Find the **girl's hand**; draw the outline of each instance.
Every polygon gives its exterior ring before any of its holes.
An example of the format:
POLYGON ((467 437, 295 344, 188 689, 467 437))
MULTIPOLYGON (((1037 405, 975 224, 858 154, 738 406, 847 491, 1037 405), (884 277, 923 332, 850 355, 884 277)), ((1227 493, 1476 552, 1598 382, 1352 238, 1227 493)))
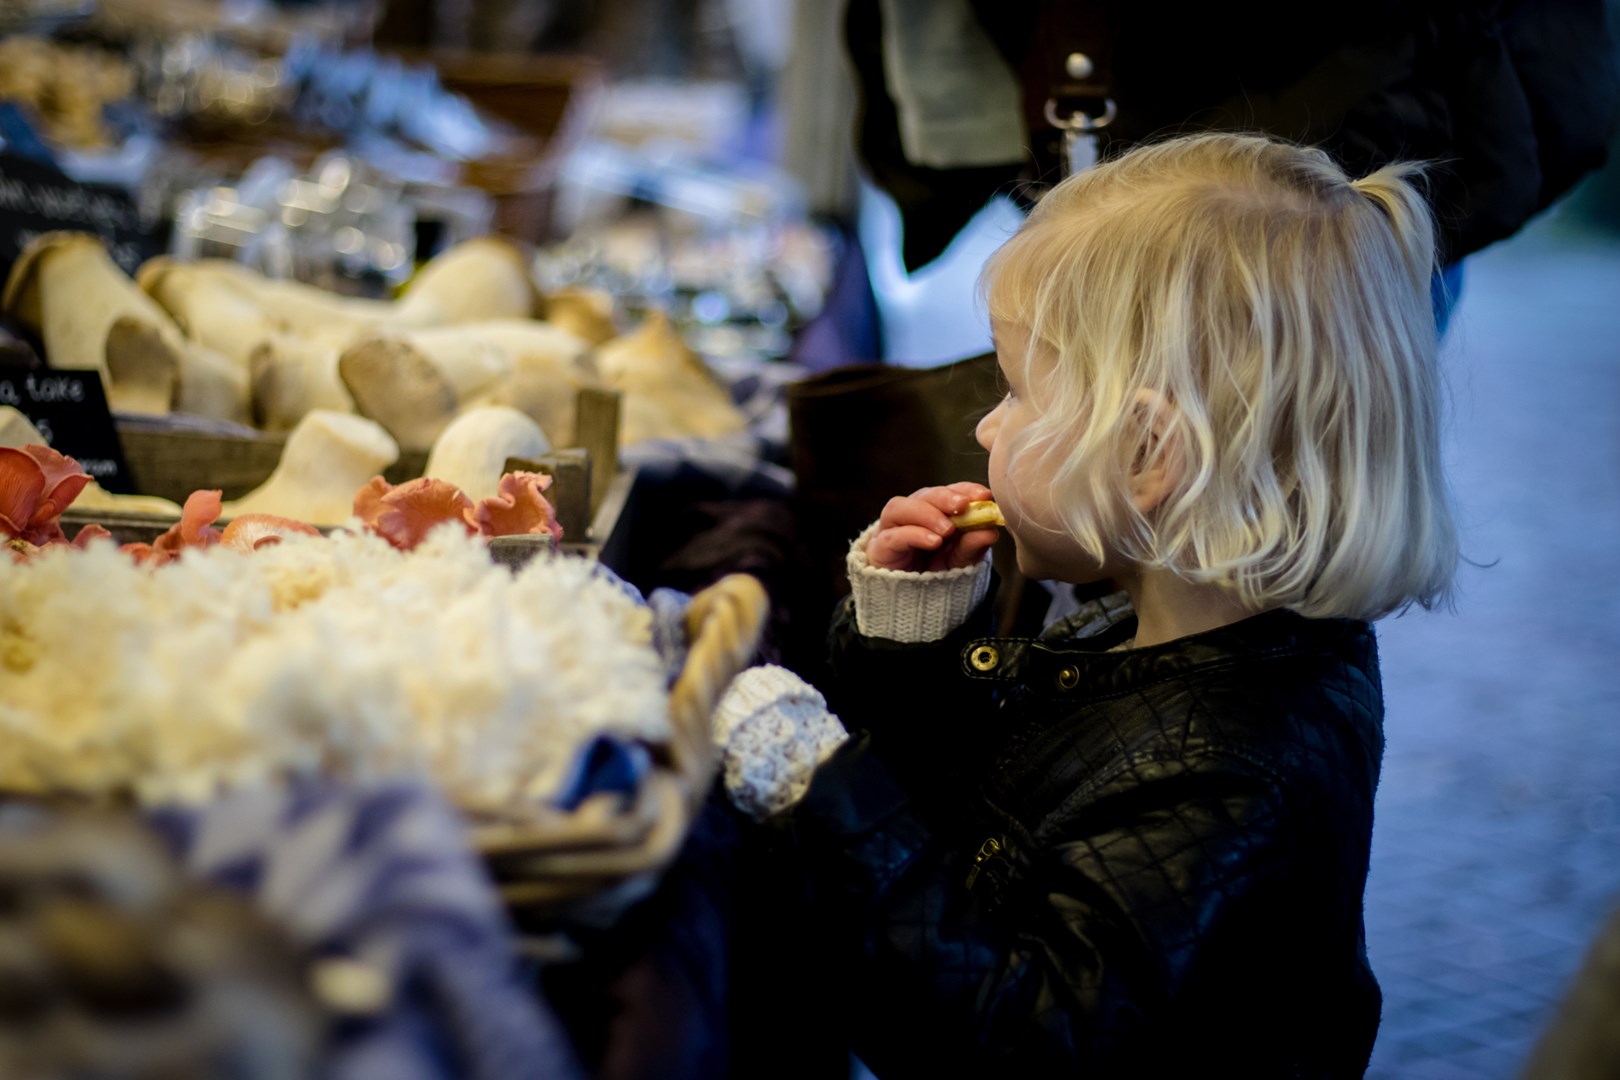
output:
POLYGON ((992 499, 990 489, 968 481, 945 486, 920 489, 911 496, 895 497, 888 502, 880 517, 878 530, 869 541, 866 554, 870 567, 913 572, 950 570, 976 563, 999 537, 999 528, 981 528, 959 534, 948 518, 966 510, 969 502, 992 499))

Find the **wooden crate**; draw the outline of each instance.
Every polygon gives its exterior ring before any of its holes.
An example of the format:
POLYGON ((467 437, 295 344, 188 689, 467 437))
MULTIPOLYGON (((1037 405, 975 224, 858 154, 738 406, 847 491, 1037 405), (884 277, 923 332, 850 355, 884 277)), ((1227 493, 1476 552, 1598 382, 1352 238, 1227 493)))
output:
MULTIPOLYGON (((622 396, 617 391, 585 389, 576 398, 576 431, 580 447, 557 449, 535 461, 508 461, 507 470, 543 471, 555 478, 548 497, 556 509, 565 540, 562 548, 594 555, 615 534, 635 481, 621 476, 616 462, 622 396), (596 467, 594 462, 607 462, 607 468, 596 467)), ((159 496, 181 504, 195 490, 220 489, 226 501, 242 497, 268 479, 282 456, 286 437, 255 432, 230 435, 164 429, 149 422, 123 420, 118 426, 125 457, 141 494, 159 496)), ((128 535, 112 530, 120 542, 148 541, 171 524, 169 519, 144 515, 117 515, 109 521, 95 514, 64 520, 119 525, 128 535)), ((428 454, 405 451, 383 476, 395 485, 423 476, 428 454)))
MULTIPOLYGON (((562 506, 588 507, 588 496, 578 490, 569 498, 569 488, 579 476, 577 451, 538 464, 557 477, 552 493, 565 537, 559 548, 563 553, 597 559, 612 569, 622 572, 627 564, 627 547, 631 529, 635 476, 633 472, 620 472, 607 486, 607 492, 599 511, 583 521, 564 521, 562 515, 562 506)), ((71 536, 85 525, 95 523, 107 529, 116 543, 151 543, 175 523, 175 519, 146 514, 76 511, 70 508, 61 518, 64 530, 71 536)))
MULTIPOLYGON (((283 436, 260 433, 227 435, 165 430, 137 421, 119 421, 117 434, 140 493, 182 502, 194 490, 220 488, 225 500, 240 498, 267 480, 279 461, 286 441, 283 436)), ((425 452, 405 452, 383 475, 394 484, 421 476, 427 462, 425 452)))

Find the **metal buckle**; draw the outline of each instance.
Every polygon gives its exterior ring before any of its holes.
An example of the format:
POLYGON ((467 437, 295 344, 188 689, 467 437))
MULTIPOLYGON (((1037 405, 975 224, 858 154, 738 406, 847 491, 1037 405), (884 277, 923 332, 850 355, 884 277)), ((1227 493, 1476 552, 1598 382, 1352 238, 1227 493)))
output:
POLYGON ((1112 98, 1104 98, 1104 111, 1102 117, 1094 118, 1086 113, 1078 111, 1071 113, 1067 118, 1059 117, 1056 98, 1048 98, 1044 107, 1044 117, 1050 125, 1066 132, 1087 133, 1098 131, 1112 123, 1117 115, 1117 106, 1112 98))

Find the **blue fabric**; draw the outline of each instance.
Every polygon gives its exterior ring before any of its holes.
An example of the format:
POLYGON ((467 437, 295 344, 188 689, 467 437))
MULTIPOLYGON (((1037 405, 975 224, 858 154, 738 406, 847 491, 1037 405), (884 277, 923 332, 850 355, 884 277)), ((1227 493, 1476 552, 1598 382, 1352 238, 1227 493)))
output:
POLYGON ((58 167, 54 154, 38 135, 25 112, 16 103, 0 103, 0 144, 7 154, 54 168, 58 167))
POLYGON ((608 566, 600 562, 592 562, 589 571, 589 576, 594 579, 610 585, 618 590, 627 598, 639 605, 645 605, 646 601, 640 590, 626 580, 608 566))
POLYGON ((201 807, 172 807, 153 811, 148 819, 176 853, 190 877, 245 893, 257 908, 314 955, 351 957, 385 976, 394 996, 380 1015, 355 1018, 331 1033, 322 1080, 497 1080, 580 1076, 567 1036, 518 975, 507 917, 479 862, 468 849, 459 817, 426 782, 400 779, 359 784, 312 781, 289 789, 241 791, 201 807))
POLYGON ((1437 271, 1431 278, 1431 295, 1438 336, 1443 339, 1448 329, 1451 318, 1462 292, 1464 281, 1463 261, 1459 260, 1437 271))
POLYGON ((790 359, 805 368, 808 374, 815 374, 852 364, 881 362, 883 353, 878 305, 868 274, 866 257, 857 234, 852 231, 844 236, 834 275, 823 310, 808 322, 795 337, 790 359))
POLYGON ((656 588, 647 599, 653 613, 653 644, 664 663, 667 684, 672 687, 686 663, 689 643, 685 627, 685 617, 692 598, 686 594, 672 588, 656 588))
POLYGON ((578 750, 554 802, 565 811, 573 811, 590 796, 606 792, 629 796, 636 792, 652 767, 651 756, 643 746, 608 736, 598 736, 578 750))

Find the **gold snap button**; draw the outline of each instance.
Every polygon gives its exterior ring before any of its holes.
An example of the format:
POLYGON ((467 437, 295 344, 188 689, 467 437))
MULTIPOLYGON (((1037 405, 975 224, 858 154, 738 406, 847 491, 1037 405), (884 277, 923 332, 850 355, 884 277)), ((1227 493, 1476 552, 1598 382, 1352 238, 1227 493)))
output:
POLYGON ((999 662, 999 654, 997 649, 991 646, 982 646, 973 650, 969 658, 972 666, 978 671, 985 672, 993 670, 999 662))
POLYGON ((1057 678, 1058 686, 1064 690, 1070 690, 1077 686, 1080 677, 1078 668, 1072 665, 1063 667, 1058 673, 1057 678))

